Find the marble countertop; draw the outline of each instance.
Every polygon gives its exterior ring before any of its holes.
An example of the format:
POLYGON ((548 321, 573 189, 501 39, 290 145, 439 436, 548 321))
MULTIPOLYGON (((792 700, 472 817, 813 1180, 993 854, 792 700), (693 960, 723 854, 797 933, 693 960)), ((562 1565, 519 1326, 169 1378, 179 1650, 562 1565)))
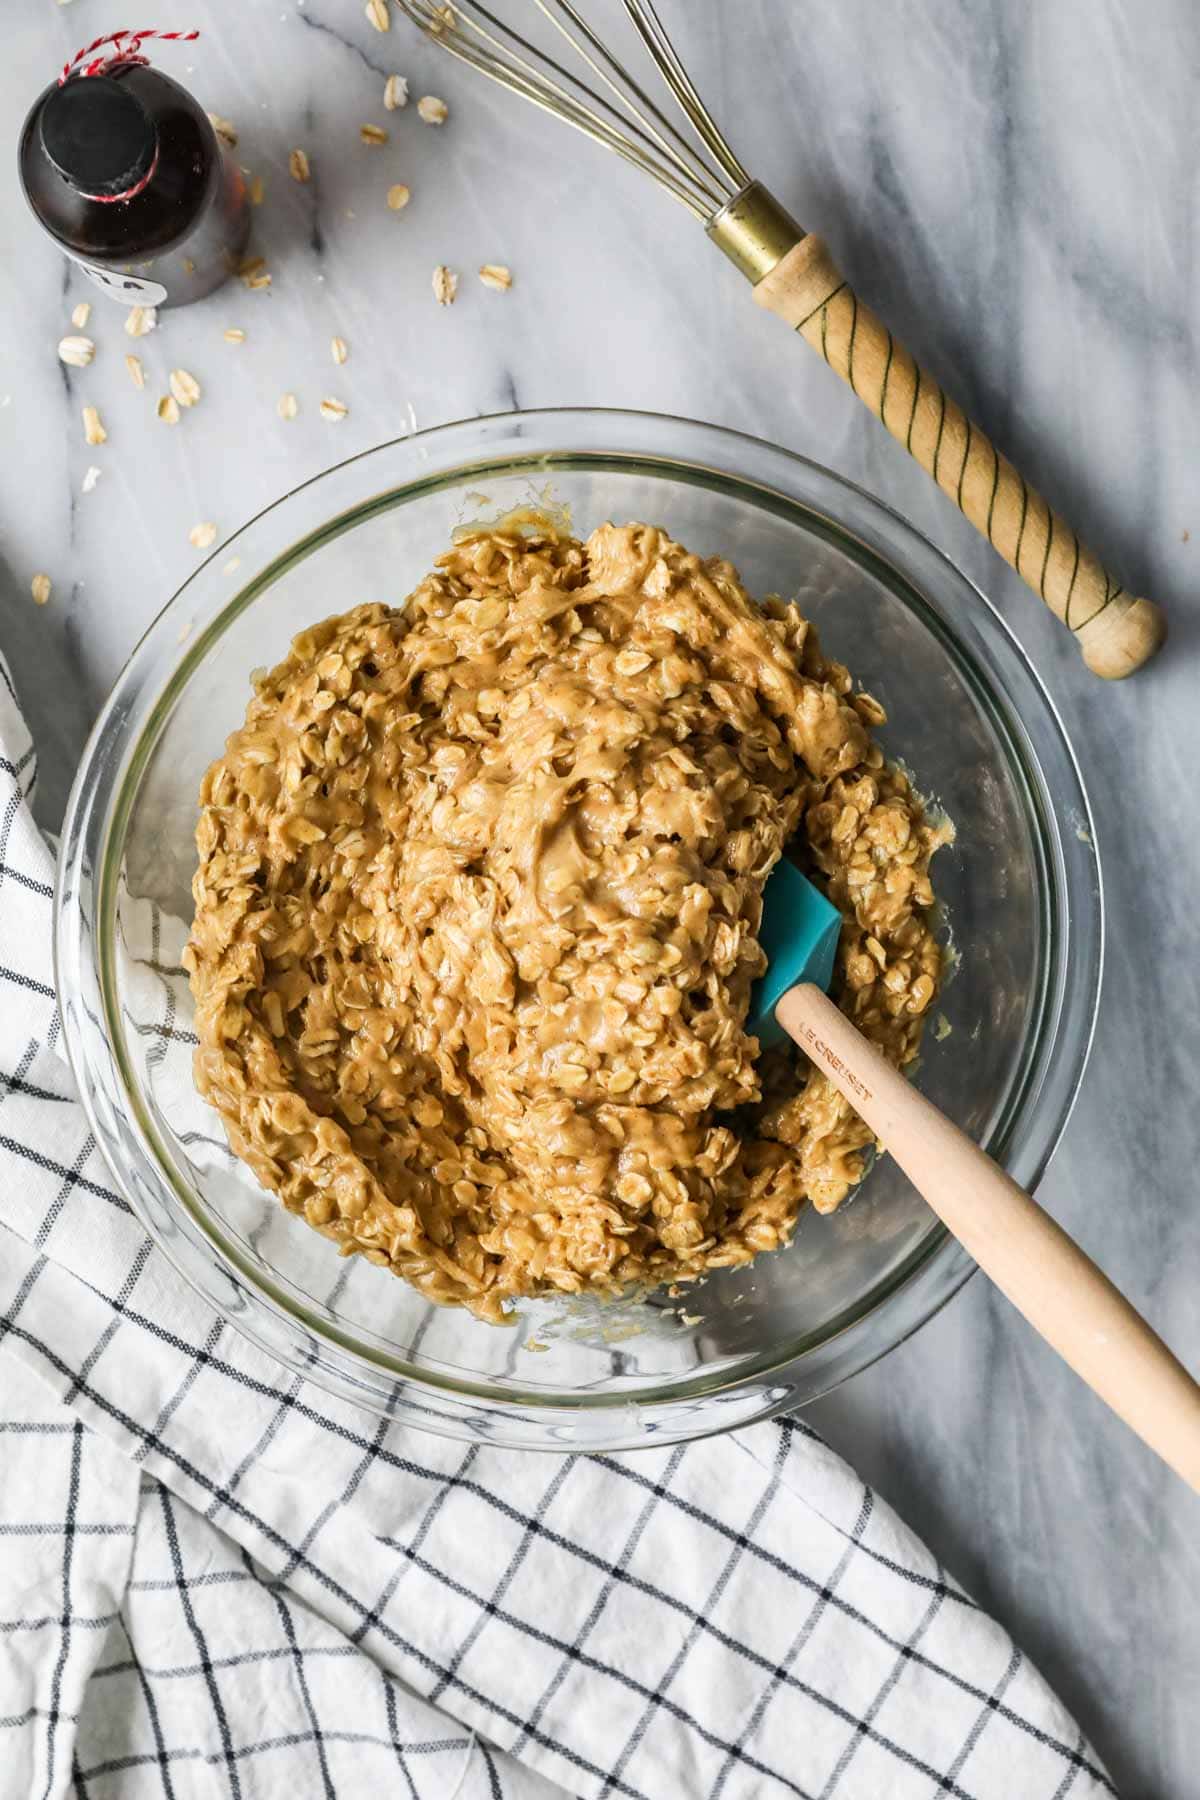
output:
MULTIPOLYGON (((131 345, 108 301, 95 296, 93 367, 64 370, 54 348, 86 286, 31 224, 7 162, 0 197, 0 632, 44 752, 43 818, 55 824, 90 719, 137 636, 198 560, 188 530, 211 519, 222 534, 326 464, 411 428, 479 412, 570 403, 645 407, 734 425, 824 460, 910 516, 993 596, 1044 674, 1077 746, 1095 802, 1112 927, 1099 1035, 1083 1095, 1041 1196, 1194 1367, 1200 1364, 1199 1256, 1188 1225, 1200 1163, 1200 983, 1190 896, 1200 890, 1194 771, 1200 439, 1195 367, 1200 14, 1185 0, 1129 12, 1111 0, 984 0, 844 0, 824 8, 761 0, 665 6, 698 83, 745 159, 835 251, 858 287, 1131 585, 1168 606, 1174 640, 1153 670, 1117 689, 1096 683, 1050 618, 833 377, 756 308, 689 219, 625 168, 451 65, 397 19, 387 37, 370 29, 359 0, 159 0, 154 24, 202 27, 204 38, 161 59, 240 131, 239 158, 265 180, 255 237, 275 276, 269 292, 230 287, 131 345), (382 109, 383 78, 395 69, 450 103, 443 129, 382 109), (152 401, 179 364, 200 378, 205 398, 176 428, 155 422, 152 401), (436 307, 429 278, 439 262, 463 272, 458 303, 436 307), (488 260, 512 266, 512 292, 488 293, 473 272, 488 260), (85 446, 79 407, 98 404, 109 442, 85 446), (313 162, 307 187, 288 179, 287 152, 299 144, 313 162), (136 393, 123 364, 127 350, 143 355, 149 388, 136 393), (55 583, 49 606, 34 608, 28 582, 43 569, 55 583), (385 190, 402 179, 413 191, 407 211, 388 212, 385 190), (391 128, 386 147, 360 145, 363 121, 391 128), (317 414, 325 394, 350 408, 336 426, 317 414), (292 423, 275 414, 285 390, 301 401, 292 423), (329 357, 334 333, 351 346, 344 368, 329 357)), ((813 1409, 812 1417, 1035 1657, 1090 1733, 1126 1795, 1160 1800, 1198 1793, 1194 1719, 1200 1671, 1200 1505, 1066 1370, 980 1278, 914 1340, 813 1409)), ((129 22, 114 0, 26 0, 7 21, 0 95, 12 138, 35 91, 82 41, 129 22)))

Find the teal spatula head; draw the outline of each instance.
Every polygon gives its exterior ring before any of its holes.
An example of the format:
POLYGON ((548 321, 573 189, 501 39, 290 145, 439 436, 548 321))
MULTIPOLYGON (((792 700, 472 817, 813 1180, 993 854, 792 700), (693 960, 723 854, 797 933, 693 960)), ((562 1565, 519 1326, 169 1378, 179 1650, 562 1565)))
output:
POLYGON ((808 981, 826 991, 831 984, 842 919, 841 914, 787 857, 774 867, 765 887, 759 941, 768 959, 767 971, 752 988, 746 1030, 757 1037, 764 1049, 785 1042, 788 1036, 775 1018, 775 1007, 789 988, 808 981))

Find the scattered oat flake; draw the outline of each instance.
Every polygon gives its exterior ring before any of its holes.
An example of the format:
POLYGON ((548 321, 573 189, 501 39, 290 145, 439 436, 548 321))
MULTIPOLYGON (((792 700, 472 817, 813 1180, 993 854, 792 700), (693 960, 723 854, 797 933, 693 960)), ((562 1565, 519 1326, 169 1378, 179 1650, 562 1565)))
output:
POLYGON ((360 126, 360 138, 367 146, 378 147, 385 145, 389 140, 389 133, 384 128, 372 123, 365 123, 360 126))
POLYGON ((200 400, 202 390, 199 383, 193 375, 180 367, 171 371, 169 377, 169 385, 172 395, 181 407, 190 408, 200 400))
POLYGON ((44 573, 38 573, 33 576, 31 583, 31 592, 34 602, 39 606, 44 606, 49 601, 52 591, 52 585, 50 577, 44 573))
POLYGON ((437 126, 443 125, 448 116, 448 107, 445 101, 435 96, 424 96, 418 101, 417 112, 424 123, 437 126))
POLYGON ((349 353, 349 349, 345 340, 339 336, 334 336, 331 341, 331 353, 333 361, 336 365, 343 365, 347 360, 349 353))
POLYGON ((208 117, 218 137, 230 148, 236 147, 238 142, 238 134, 233 122, 211 111, 208 117))
POLYGON ((196 549, 205 549, 212 545, 217 535, 217 528, 214 522, 204 522, 194 525, 189 534, 189 540, 196 549))
POLYGON ((155 329, 157 324, 157 310, 153 307, 134 306, 128 313, 125 323, 125 332, 134 339, 147 335, 155 329))
POLYGON ((173 395, 167 395, 160 398, 156 408, 157 416, 161 421, 171 425, 177 425, 180 420, 180 409, 173 395))
POLYGON ((453 28, 456 22, 454 6, 448 2, 436 6, 434 10, 434 19, 429 28, 430 34, 436 38, 440 38, 446 31, 453 28))
POLYGON ((457 295, 458 277, 447 265, 438 265, 433 272, 432 285, 435 298, 440 305, 447 306, 452 305, 457 295))
POLYGON ((366 0, 365 13, 369 22, 378 32, 385 33, 389 31, 391 23, 387 0, 366 0))
POLYGON ((81 492, 86 495, 93 491, 102 473, 101 468, 95 465, 90 465, 86 471, 81 484, 81 492))
POLYGON ((290 392, 282 395, 277 403, 277 411, 280 418, 284 420, 293 420, 298 414, 298 403, 295 394, 290 392))
POLYGON ((71 315, 72 326, 77 330, 82 331, 88 324, 92 308, 90 302, 84 301, 76 306, 71 315))
POLYGON ((141 360, 137 355, 131 353, 126 355, 125 362, 127 369, 135 387, 139 389, 144 389, 145 383, 144 369, 141 360))
POLYGON ((334 398, 326 398, 321 401, 319 410, 322 418, 329 422, 339 422, 347 416, 348 408, 343 402, 334 398))
POLYGON ((90 338, 80 335, 62 337, 58 346, 58 356, 65 365, 78 368, 87 367, 92 361, 95 354, 95 344, 90 338))
POLYGON ((496 291, 505 291, 511 288, 513 281, 511 271, 504 265, 485 264, 479 269, 479 278, 486 287, 496 291))
POLYGON ((95 406, 85 406, 82 412, 86 444, 94 446, 107 442, 107 433, 103 425, 99 412, 95 406))
POLYGON ((223 566, 222 573, 227 574, 233 574, 240 566, 240 557, 235 555, 228 560, 223 566))
POLYGON ((272 282, 271 274, 265 270, 261 270, 247 277, 244 283, 249 290, 260 290, 270 287, 272 282))
POLYGON ((244 279, 263 269, 265 265, 265 259, 261 256, 251 256, 243 259, 238 266, 237 273, 240 278, 244 279))
POLYGON ((384 104, 387 111, 402 109, 408 102, 409 94, 407 79, 399 74, 393 74, 388 77, 384 91, 384 104))
POLYGON ((390 209, 396 211, 402 210, 409 203, 411 196, 410 188, 402 183, 397 183, 389 188, 387 196, 387 204, 390 209))
POLYGON ((244 343, 246 339, 246 333, 244 329, 236 327, 226 328, 223 335, 226 342, 237 345, 244 343))
POLYGON ((308 157, 303 149, 297 148, 291 151, 289 158, 289 171, 293 179, 299 183, 304 184, 309 182, 311 171, 308 157))
POLYGON ((249 189, 249 197, 252 205, 257 206, 262 204, 265 193, 264 183, 261 175, 255 175, 250 182, 249 189))

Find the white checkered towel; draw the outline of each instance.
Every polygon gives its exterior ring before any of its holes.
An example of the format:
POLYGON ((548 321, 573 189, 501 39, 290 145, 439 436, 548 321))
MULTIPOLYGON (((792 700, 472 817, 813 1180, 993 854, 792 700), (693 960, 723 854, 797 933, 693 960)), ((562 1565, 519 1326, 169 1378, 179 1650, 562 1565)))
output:
POLYGON ((833 1796, 839 1799, 1080 1800, 1114 1791, 1082 1735, 1035 1670, 886 1507, 800 1422, 772 1424, 680 1449, 563 1459, 462 1446, 370 1418, 286 1373, 222 1323, 155 1252, 104 1169, 60 1058, 50 959, 51 858, 26 809, 35 756, 0 664, 0 1800, 345 1796, 382 1794, 448 1800, 833 1796))

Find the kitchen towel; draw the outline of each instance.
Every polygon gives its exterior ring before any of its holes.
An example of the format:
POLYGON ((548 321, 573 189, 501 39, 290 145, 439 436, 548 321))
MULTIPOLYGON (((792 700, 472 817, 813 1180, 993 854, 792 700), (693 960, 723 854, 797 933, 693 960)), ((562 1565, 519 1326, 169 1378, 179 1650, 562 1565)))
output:
MULTIPOLYGON (((1034 1668, 872 1491, 798 1419, 680 1447, 580 1458, 509 1452, 427 1436, 360 1412, 276 1364, 212 1312, 153 1247, 102 1163, 63 1058, 51 963, 52 856, 28 812, 37 756, 0 663, 0 1800, 346 1796, 387 1792, 415 1800, 718 1799, 927 1800, 1081 1800, 1115 1791, 1082 1734, 1034 1668)), ((163 1017, 161 1051, 187 1073, 188 1034, 163 1017)))

